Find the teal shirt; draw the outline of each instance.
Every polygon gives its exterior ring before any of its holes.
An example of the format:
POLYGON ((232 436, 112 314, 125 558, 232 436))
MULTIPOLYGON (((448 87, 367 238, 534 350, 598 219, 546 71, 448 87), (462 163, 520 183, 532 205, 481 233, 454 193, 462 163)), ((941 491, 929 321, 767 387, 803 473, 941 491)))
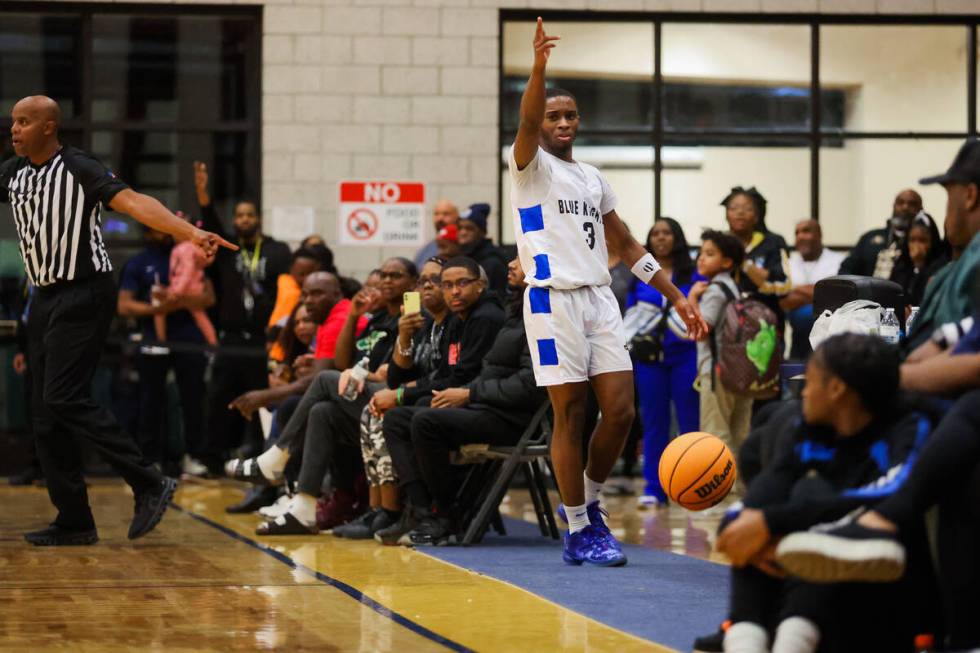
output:
POLYGON ((909 351, 926 341, 935 329, 946 323, 957 322, 973 314, 972 299, 978 271, 980 267, 980 232, 973 238, 959 259, 944 266, 928 283, 920 310, 914 322, 912 331, 909 335, 909 351))

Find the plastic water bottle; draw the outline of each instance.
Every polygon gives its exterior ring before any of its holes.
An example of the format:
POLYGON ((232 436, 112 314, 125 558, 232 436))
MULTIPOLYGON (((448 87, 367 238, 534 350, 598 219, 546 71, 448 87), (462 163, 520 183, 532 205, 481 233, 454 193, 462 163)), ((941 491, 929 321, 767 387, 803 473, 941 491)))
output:
POLYGON ((919 307, 914 305, 911 309, 909 316, 906 321, 905 332, 907 336, 911 334, 914 321, 919 311, 919 307))
POLYGON ((879 326, 879 336, 883 338, 888 344, 898 345, 900 340, 900 325, 893 308, 887 308, 884 315, 881 320, 879 326))
POLYGON ((368 377, 368 371, 369 359, 365 356, 353 367, 348 384, 343 394, 343 398, 349 401, 354 401, 359 394, 359 387, 363 381, 368 377))

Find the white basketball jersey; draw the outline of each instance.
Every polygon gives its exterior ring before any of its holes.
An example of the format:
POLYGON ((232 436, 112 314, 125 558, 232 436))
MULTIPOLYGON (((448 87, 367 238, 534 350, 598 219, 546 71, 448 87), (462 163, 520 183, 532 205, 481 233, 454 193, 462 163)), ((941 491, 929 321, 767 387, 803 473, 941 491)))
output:
POLYGON ((539 147, 536 156, 523 170, 517 170, 512 146, 509 157, 512 208, 519 255, 529 286, 562 289, 609 285, 611 280, 608 270, 608 257, 602 216, 615 209, 617 198, 599 171, 589 164, 565 162, 539 147))

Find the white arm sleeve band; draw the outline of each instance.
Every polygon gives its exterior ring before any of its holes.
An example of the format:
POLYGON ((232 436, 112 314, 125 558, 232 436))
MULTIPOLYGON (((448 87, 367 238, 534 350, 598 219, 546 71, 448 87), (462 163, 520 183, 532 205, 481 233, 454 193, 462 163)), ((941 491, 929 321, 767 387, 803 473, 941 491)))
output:
POLYGON ((649 284, 653 277, 661 268, 651 253, 647 253, 642 257, 632 266, 631 271, 635 276, 644 282, 649 284))

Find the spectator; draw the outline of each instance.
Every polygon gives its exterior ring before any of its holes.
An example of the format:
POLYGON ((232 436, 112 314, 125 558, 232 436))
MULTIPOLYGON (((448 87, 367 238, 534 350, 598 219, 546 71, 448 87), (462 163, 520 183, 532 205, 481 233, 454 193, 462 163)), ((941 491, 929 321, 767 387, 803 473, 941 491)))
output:
MULTIPOLYGON (((774 638, 772 650, 797 651, 834 650, 861 651, 907 651, 924 620, 926 593, 913 586, 913 575, 900 584, 858 588, 852 585, 815 585, 782 578, 774 556, 779 538, 841 517, 854 510, 892 495, 903 483, 931 429, 932 419, 900 401, 898 360, 893 347, 873 336, 846 334, 826 339, 808 362, 801 414, 796 423, 792 440, 779 451, 775 461, 753 480, 744 499, 744 507, 730 512, 723 518, 717 545, 732 561, 731 625, 725 636, 725 651, 769 650, 768 643, 774 638)), ((922 525, 906 539, 919 552, 929 555, 922 525)))
POLYGON ((456 224, 450 224, 440 229, 436 236, 437 257, 441 259, 446 260, 459 256, 461 251, 461 247, 459 243, 458 228, 456 224))
MULTIPOLYGON (((209 270, 209 276, 213 282, 217 301, 216 313, 220 346, 255 351, 254 355, 238 353, 234 355, 219 352, 212 366, 209 396, 207 437, 201 451, 202 459, 212 473, 219 474, 226 449, 242 441, 245 434, 245 423, 226 408, 241 393, 266 387, 267 373, 264 332, 276 300, 278 276, 288 272, 291 254, 287 245, 263 234, 257 204, 245 199, 235 204, 234 236, 228 238, 241 246, 238 252, 226 250, 219 253, 209 270)), ((225 230, 212 204, 208 188, 208 173, 206 164, 195 162, 195 186, 206 229, 225 237, 225 230)), ((257 447, 262 437, 254 430, 250 430, 249 447, 257 447)))
POLYGON ((804 360, 812 350, 809 343, 809 335, 814 322, 813 307, 814 286, 818 281, 837 274, 845 256, 822 246, 822 230, 819 222, 811 218, 798 222, 795 229, 795 251, 791 253, 789 260, 792 284, 791 292, 780 300, 780 306, 788 315, 788 319, 792 328, 791 359, 804 360))
MULTIPOLYGON (((181 463, 185 473, 201 474, 207 471, 198 460, 202 453, 204 434, 204 376, 207 360, 203 351, 169 350, 157 347, 144 346, 140 348, 136 363, 139 376, 139 401, 137 441, 146 460, 170 467, 173 461, 166 456, 167 424, 166 403, 160 400, 166 395, 166 379, 170 369, 174 371, 181 402, 185 447, 181 463)), ((156 340, 154 316, 166 316, 168 339, 174 343, 204 344, 204 337, 187 308, 205 309, 215 303, 213 285, 207 281, 200 295, 169 295, 161 290, 169 283, 172 236, 147 228, 144 234, 146 247, 128 260, 121 274, 117 308, 120 316, 138 319, 143 340, 150 342, 156 340)))
POLYGON ((487 236, 487 222, 490 211, 490 205, 483 203, 471 204, 467 211, 461 213, 458 224, 459 242, 463 254, 475 260, 486 272, 489 282, 489 288, 501 296, 505 293, 507 281, 507 262, 500 250, 492 242, 487 236))
POLYGON ((734 187, 721 203, 726 209, 726 218, 731 232, 743 245, 745 253, 738 284, 742 292, 770 307, 782 322, 784 315, 778 301, 791 290, 791 282, 786 243, 782 237, 769 231, 765 223, 767 200, 754 188, 734 187))
POLYGON ((905 294, 906 304, 910 306, 919 306, 922 301, 926 286, 935 273, 950 261, 947 243, 942 240, 938 227, 930 214, 920 211, 909 225, 907 237, 901 246, 901 252, 894 266, 890 279, 903 287, 905 294))
POLYGON ((301 302, 296 305, 284 324, 276 341, 276 349, 282 353, 282 358, 273 358, 270 354, 270 387, 287 384, 296 380, 292 366, 299 357, 313 353, 314 337, 317 329, 317 325, 305 304, 301 302))
POLYGON ((16 333, 16 350, 12 362, 12 367, 15 374, 23 377, 23 384, 25 395, 24 405, 27 428, 31 430, 29 434, 29 450, 27 463, 23 471, 8 478, 9 484, 13 486, 31 485, 36 482, 44 482, 44 475, 37 455, 35 438, 32 431, 31 397, 32 377, 27 361, 27 349, 29 340, 27 336, 27 325, 35 288, 26 277, 22 284, 21 301, 14 304, 17 322, 16 333))
POLYGON ((980 141, 971 138, 962 146, 948 171, 944 174, 920 180, 922 184, 942 183, 948 195, 945 229, 947 239, 952 249, 953 261, 937 272, 926 288, 919 312, 909 333, 906 346, 911 350, 925 342, 936 328, 947 323, 957 322, 972 313, 972 293, 976 271, 980 266, 980 184, 980 141))
POLYGON ((899 255, 909 225, 914 218, 923 208, 921 196, 915 190, 907 189, 898 193, 893 203, 892 217, 888 219, 886 228, 870 230, 862 236, 841 265, 839 274, 870 276, 886 279, 890 278, 893 266, 899 255))
POLYGON ((437 201, 433 209, 432 219, 434 228, 434 232, 437 236, 431 241, 422 246, 416 253, 414 261, 417 269, 421 269, 425 262, 437 255, 444 257, 438 250, 437 245, 438 234, 443 228, 457 223, 459 216, 458 207, 448 200, 442 199, 437 201))
POLYGON ((273 327, 289 316, 299 302, 302 288, 306 278, 312 273, 320 270, 333 272, 325 269, 321 259, 314 250, 300 248, 292 254, 292 261, 288 273, 279 275, 277 282, 277 288, 276 303, 269 317, 267 327, 273 327))
MULTIPOLYGON (((204 270, 210 263, 201 250, 189 241, 183 241, 172 248, 170 256, 169 282, 166 289, 167 293, 178 298, 197 298, 205 292, 205 279, 204 270)), ((214 326, 205 310, 201 308, 187 308, 189 313, 208 344, 213 346, 217 344, 217 336, 214 326)), ((157 340, 163 342, 167 341, 167 317, 158 313, 154 318, 154 327, 157 340)), ((181 210, 174 213, 179 218, 187 219, 181 210)))
MULTIPOLYGON (((696 432, 699 427, 699 398, 694 386, 698 371, 696 343, 676 335, 667 325, 671 306, 656 288, 634 278, 627 301, 627 306, 635 306, 639 302, 650 304, 661 312, 660 321, 650 334, 638 334, 653 338, 654 360, 640 360, 634 348, 634 366, 643 430, 645 491, 638 500, 641 505, 664 505, 667 499, 659 481, 658 467, 661 456, 670 439, 671 403, 676 413, 680 433, 696 432)), ((694 283, 705 280, 697 272, 690 256, 687 242, 680 224, 664 216, 656 221, 648 234, 646 246, 660 266, 684 295, 688 296, 694 283)))
POLYGON ((711 330, 707 337, 713 339, 713 343, 705 339, 697 343, 698 382, 700 395, 700 429, 719 437, 734 451, 738 451, 739 446, 748 433, 751 417, 752 399, 733 394, 714 378, 714 352, 718 351, 717 333, 725 313, 725 309, 730 299, 738 296, 739 290, 733 275, 737 275, 745 255, 742 243, 732 235, 710 230, 702 235, 702 246, 697 263, 698 274, 711 281, 695 283, 690 292, 691 299, 700 305, 701 314, 711 330), (727 292, 721 285, 727 286, 727 292))
POLYGON ((412 469, 410 479, 418 479, 420 487, 413 491, 420 499, 423 491, 429 496, 429 502, 421 505, 423 515, 413 530, 406 534, 402 541, 414 546, 437 544, 459 531, 458 507, 455 502, 458 487, 450 464, 450 452, 465 444, 482 443, 507 446, 515 444, 534 412, 548 396, 536 384, 523 323, 524 271, 516 258, 509 266, 509 280, 513 289, 507 307, 507 318, 486 354, 479 376, 464 385, 433 392, 431 407, 420 410, 411 418, 410 443, 401 442, 392 459, 399 470, 412 469), (398 458, 409 452, 411 456, 398 458))

